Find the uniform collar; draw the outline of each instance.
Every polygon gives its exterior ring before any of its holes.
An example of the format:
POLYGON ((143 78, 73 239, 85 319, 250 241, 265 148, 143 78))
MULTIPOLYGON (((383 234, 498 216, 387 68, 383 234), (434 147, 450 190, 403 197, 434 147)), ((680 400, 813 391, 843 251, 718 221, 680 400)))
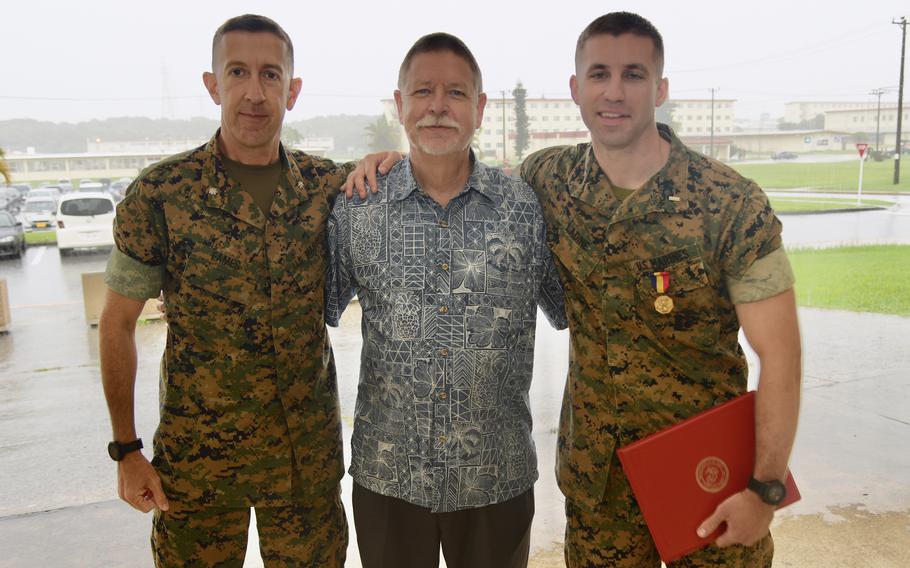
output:
MULTIPOLYGON (((410 158, 397 163, 388 174, 389 192, 390 200, 400 201, 407 198, 420 187, 414 176, 410 158)), ((494 201, 494 184, 490 184, 489 168, 476 159, 474 153, 470 150, 470 158, 472 165, 472 169, 464 189, 457 195, 461 195, 472 189, 489 200, 494 201)))
POLYGON ((572 195, 598 210, 606 213, 616 209, 612 217, 614 221, 637 217, 653 212, 666 212, 671 213, 685 210, 688 206, 688 193, 687 189, 689 160, 686 148, 669 127, 663 124, 657 124, 659 135, 670 143, 670 150, 668 158, 662 169, 622 203, 617 203, 610 181, 598 163, 593 151, 593 146, 589 145, 582 161, 577 164, 574 172, 570 172, 568 188, 572 195))
MULTIPOLYGON (((243 222, 264 229, 266 217, 258 208, 250 195, 245 191, 238 191, 236 182, 227 175, 223 162, 223 154, 218 143, 220 128, 202 149, 202 158, 201 199, 206 206, 223 210, 243 222)), ((283 145, 279 145, 279 154, 283 173, 272 204, 271 213, 278 217, 297 205, 305 195, 303 178, 296 161, 290 158, 283 145)))

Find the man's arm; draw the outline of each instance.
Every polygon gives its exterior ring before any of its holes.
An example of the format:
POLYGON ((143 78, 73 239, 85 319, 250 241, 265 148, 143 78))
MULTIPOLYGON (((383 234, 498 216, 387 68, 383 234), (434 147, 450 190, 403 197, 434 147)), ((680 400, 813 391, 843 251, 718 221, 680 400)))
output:
MULTIPOLYGON (((756 302, 736 304, 737 316, 749 343, 759 357, 760 371, 756 402, 756 459, 753 476, 760 481, 785 480, 789 457, 795 436, 799 412, 801 377, 801 345, 796 311, 794 290, 790 289, 782 293, 756 302)), ((763 503, 753 491, 745 490, 726 499, 698 529, 698 535, 704 537, 710 534, 723 522, 727 522, 727 530, 717 539, 716 544, 721 547, 737 544, 752 545, 766 535, 776 507, 763 503)))
MULTIPOLYGON (((135 337, 136 322, 146 301, 130 298, 108 289, 99 324, 99 330, 102 382, 112 424, 114 441, 129 442, 138 438, 134 418, 134 389, 137 364, 135 337)), ((160 479, 152 466, 140 451, 129 452, 118 464, 118 493, 121 499, 142 512, 147 512, 154 508, 167 510, 169 505, 161 485, 160 479)))
POLYGON ((342 185, 341 189, 348 199, 352 198, 355 190, 362 200, 367 199, 367 188, 374 193, 378 191, 377 173, 384 175, 396 164, 406 156, 396 151, 385 151, 365 155, 357 164, 355 169, 348 174, 346 182, 342 185))

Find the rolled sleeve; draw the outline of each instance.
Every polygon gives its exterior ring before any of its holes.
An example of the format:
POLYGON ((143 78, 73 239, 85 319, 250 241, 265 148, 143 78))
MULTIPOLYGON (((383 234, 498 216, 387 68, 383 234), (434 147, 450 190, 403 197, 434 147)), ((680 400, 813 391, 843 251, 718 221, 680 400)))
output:
POLYGON ((741 304, 759 301, 775 296, 788 290, 793 287, 795 280, 792 269, 785 251, 782 247, 756 260, 741 278, 727 277, 727 285, 730 293, 730 297, 734 304, 741 304))
POLYGON ((164 275, 164 267, 160 265, 150 265, 140 262, 125 254, 118 249, 114 248, 108 261, 105 273, 105 282, 110 289, 124 296, 138 300, 144 300, 157 297, 163 287, 164 275))

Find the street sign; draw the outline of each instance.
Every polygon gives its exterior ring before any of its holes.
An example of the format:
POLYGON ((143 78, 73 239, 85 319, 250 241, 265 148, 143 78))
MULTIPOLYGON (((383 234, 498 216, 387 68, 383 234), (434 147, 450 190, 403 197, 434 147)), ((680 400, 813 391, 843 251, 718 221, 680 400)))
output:
POLYGON ((864 143, 858 143, 857 142, 856 147, 859 153, 860 158, 863 158, 866 151, 868 147, 868 144, 864 143))

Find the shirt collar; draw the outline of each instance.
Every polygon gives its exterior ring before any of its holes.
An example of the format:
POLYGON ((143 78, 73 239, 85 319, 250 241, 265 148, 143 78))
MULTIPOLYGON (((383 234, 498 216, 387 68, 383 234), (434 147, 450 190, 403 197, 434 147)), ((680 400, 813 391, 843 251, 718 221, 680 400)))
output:
MULTIPOLYGON (((405 159, 400 162, 389 172, 388 179, 390 199, 400 201, 407 198, 420 187, 414 175, 410 159, 405 159)), ((470 150, 470 158, 472 166, 471 172, 464 188, 458 195, 473 190, 490 200, 494 200, 494 184, 490 183, 489 167, 477 160, 473 150, 470 150)))

